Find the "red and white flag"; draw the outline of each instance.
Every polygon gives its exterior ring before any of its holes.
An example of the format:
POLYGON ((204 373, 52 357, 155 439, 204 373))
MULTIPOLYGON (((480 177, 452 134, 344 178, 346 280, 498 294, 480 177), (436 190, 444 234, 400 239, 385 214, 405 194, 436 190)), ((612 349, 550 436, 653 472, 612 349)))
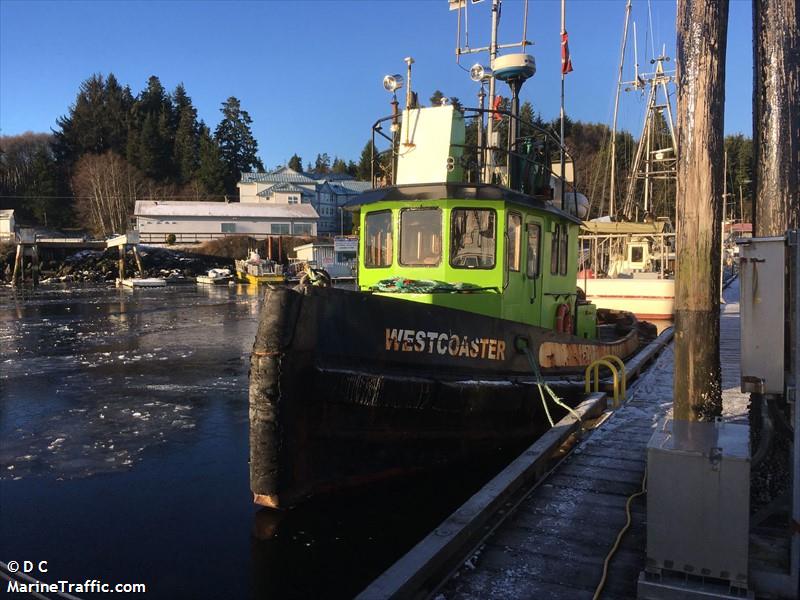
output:
POLYGON ((573 68, 570 55, 568 43, 568 35, 565 29, 561 35, 561 72, 563 76, 573 71, 573 68))

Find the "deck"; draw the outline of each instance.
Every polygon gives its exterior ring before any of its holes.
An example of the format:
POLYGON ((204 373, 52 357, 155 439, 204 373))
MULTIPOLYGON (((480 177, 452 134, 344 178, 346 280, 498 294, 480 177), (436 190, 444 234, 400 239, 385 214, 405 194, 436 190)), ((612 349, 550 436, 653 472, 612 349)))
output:
MULTIPOLYGON (((508 518, 438 591, 437 600, 502 598, 507 599, 591 599, 602 574, 603 562, 626 518, 624 508, 628 496, 641 488, 646 462, 646 447, 657 421, 670 414, 672 398, 673 348, 671 344, 629 393, 630 401, 581 444, 550 478, 519 506, 515 514, 508 518)), ((721 359, 723 366, 723 413, 725 418, 736 421, 746 420, 748 396, 739 392, 739 283, 736 279, 724 292, 725 302, 721 308, 721 359)), ((632 503, 632 524, 613 559, 602 598, 610 600, 635 598, 637 577, 644 566, 646 530, 644 497, 632 503)))

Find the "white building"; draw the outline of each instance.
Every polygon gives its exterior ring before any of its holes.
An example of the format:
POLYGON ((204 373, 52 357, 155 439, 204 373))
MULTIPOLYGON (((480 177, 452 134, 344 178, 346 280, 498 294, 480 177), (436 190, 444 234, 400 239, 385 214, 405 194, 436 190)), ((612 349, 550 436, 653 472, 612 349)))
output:
POLYGON ((2 209, 0 212, 0 241, 14 241, 15 237, 15 226, 14 209, 2 209))
POLYGON ((288 167, 284 167, 267 173, 244 173, 238 185, 241 203, 292 204, 311 204, 319 215, 318 230, 319 235, 331 235, 340 233, 351 228, 351 214, 341 209, 349 200, 372 187, 368 182, 357 181, 348 175, 331 173, 321 175, 301 173, 288 167))
POLYGON ((172 233, 176 242, 197 242, 232 235, 244 235, 257 238, 264 238, 269 235, 293 235, 316 236, 319 216, 310 204, 291 204, 204 202, 176 201, 136 201, 134 215, 142 243, 164 243, 172 233))

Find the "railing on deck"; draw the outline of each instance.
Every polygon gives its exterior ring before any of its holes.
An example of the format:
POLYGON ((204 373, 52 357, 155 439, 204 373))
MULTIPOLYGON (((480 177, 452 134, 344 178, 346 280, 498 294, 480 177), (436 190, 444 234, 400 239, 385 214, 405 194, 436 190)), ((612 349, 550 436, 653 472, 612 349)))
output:
MULTIPOLYGON (((457 159, 464 172, 463 183, 493 183, 540 199, 559 202, 565 210, 574 214, 578 213, 575 178, 562 177, 560 164, 562 147, 558 138, 550 131, 512 115, 509 111, 473 108, 462 108, 461 112, 465 120, 466 130, 465 144, 452 145, 463 149, 463 155, 457 159), (491 146, 486 138, 485 119, 496 119, 495 130, 499 144, 491 146), (519 128, 517 136, 509 136, 509 125, 515 125, 519 128), (551 185, 551 180, 556 182, 556 190, 551 185)), ((402 122, 402 114, 384 117, 375 122, 372 128, 372 186, 379 187, 392 184, 396 178, 399 142, 402 122), (376 141, 377 137, 389 143, 389 148, 377 152, 376 141), (387 123, 396 127, 384 127, 387 123)), ((564 160, 565 168, 574 166, 574 161, 564 148, 564 160)))

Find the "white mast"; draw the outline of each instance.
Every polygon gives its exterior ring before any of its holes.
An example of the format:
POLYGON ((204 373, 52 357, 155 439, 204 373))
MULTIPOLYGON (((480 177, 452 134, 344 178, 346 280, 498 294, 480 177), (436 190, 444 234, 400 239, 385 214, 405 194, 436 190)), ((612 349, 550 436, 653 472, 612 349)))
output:
POLYGON ((609 215, 613 216, 615 212, 616 174, 616 133, 620 93, 622 85, 623 68, 629 21, 631 10, 631 0, 628 0, 626 7, 624 28, 620 54, 620 58, 614 108, 611 138, 611 165, 610 184, 609 215))

